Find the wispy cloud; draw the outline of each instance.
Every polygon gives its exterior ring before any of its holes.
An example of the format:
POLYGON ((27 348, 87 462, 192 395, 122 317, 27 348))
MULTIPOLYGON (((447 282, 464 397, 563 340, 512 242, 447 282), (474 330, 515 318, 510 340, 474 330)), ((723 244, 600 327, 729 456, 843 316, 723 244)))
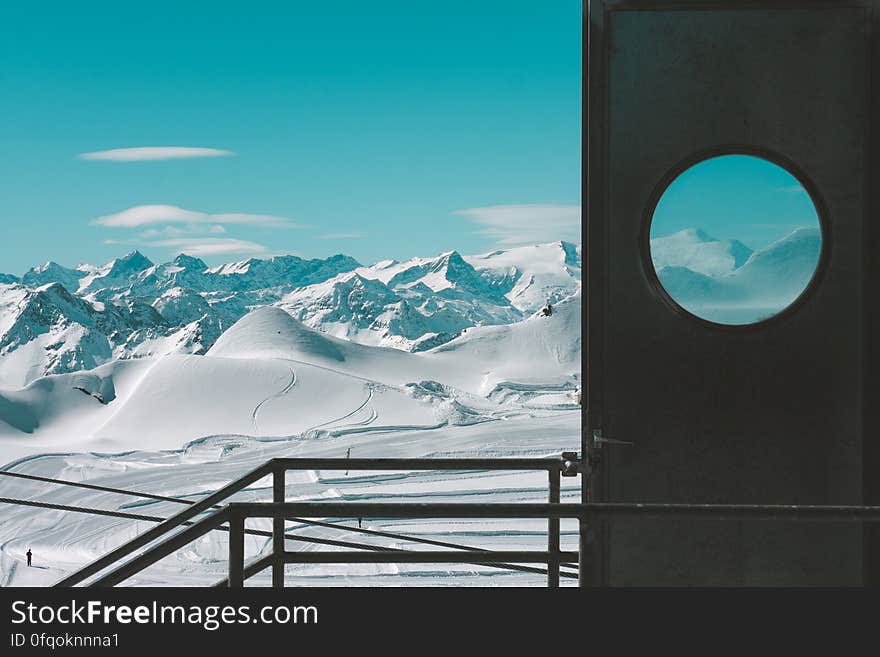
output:
POLYGON ((267 254, 269 250, 265 246, 254 242, 232 238, 203 238, 196 237, 192 238, 184 238, 157 240, 149 243, 150 247, 166 248, 197 257, 227 254, 267 254))
POLYGON ((227 232, 225 226, 219 225, 186 224, 181 226, 176 225, 166 226, 159 228, 150 228, 139 233, 139 238, 144 239, 156 239, 162 237, 168 238, 189 235, 212 235, 223 234, 227 232))
POLYGON ((240 213, 222 213, 214 214, 190 210, 170 205, 138 205, 114 214, 98 217, 91 224, 121 231, 130 236, 123 239, 105 239, 104 244, 124 244, 141 248, 167 249, 195 256, 211 256, 229 254, 255 254, 270 255, 268 248, 260 243, 231 236, 218 237, 227 233, 227 226, 284 228, 305 228, 285 218, 271 215, 240 213))
POLYGON ((490 238, 500 245, 512 245, 545 242, 561 239, 581 241, 581 210, 579 205, 524 204, 523 205, 500 205, 459 210, 453 214, 466 217, 482 228, 475 232, 490 238))
POLYGON ((145 147, 123 148, 83 153, 78 155, 79 159, 124 162, 151 161, 210 157, 220 157, 234 155, 232 151, 210 148, 165 146, 163 147, 145 147))
POLYGON ((176 224, 212 224, 216 225, 231 224, 244 224, 266 226, 295 226, 290 220, 277 216, 257 214, 234 213, 212 214, 184 209, 176 206, 168 205, 138 205, 117 213, 97 218, 91 223, 101 226, 119 228, 135 228, 151 225, 176 224))
POLYGON ((318 239, 355 239, 368 237, 366 232, 341 232, 339 233, 329 233, 321 234, 314 236, 318 239))

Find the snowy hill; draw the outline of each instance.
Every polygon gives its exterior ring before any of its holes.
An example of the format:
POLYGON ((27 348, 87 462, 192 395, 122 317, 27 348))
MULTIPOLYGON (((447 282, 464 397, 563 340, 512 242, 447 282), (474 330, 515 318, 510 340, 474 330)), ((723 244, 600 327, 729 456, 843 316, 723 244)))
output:
POLYGON ((816 269, 821 249, 821 234, 819 228, 799 228, 783 238, 750 254, 741 264, 727 272, 727 264, 733 261, 732 250, 717 241, 706 241, 697 234, 701 231, 688 231, 650 242, 658 277, 666 290, 682 307, 706 319, 733 324, 749 323, 772 315, 791 304, 806 288, 816 269), (690 262, 690 266, 669 264, 660 266, 664 262, 690 262), (708 251, 693 250, 694 244, 706 246, 708 251), (673 245, 681 245, 681 253, 675 251, 673 245), (695 242, 690 236, 696 235, 701 241, 695 242), (662 248, 655 250, 658 240, 662 248))
POLYGON ((315 331, 276 306, 256 308, 224 332, 205 356, 174 354, 130 360, 114 360, 85 371, 37 378, 25 389, 0 392, 0 456, 10 457, 40 448, 44 451, 82 450, 120 452, 148 445, 153 449, 170 449, 213 434, 289 435, 331 425, 328 419, 351 415, 349 410, 370 402, 357 412, 386 417, 396 426, 432 427, 441 424, 467 424, 510 412, 510 403, 572 407, 566 394, 579 385, 581 348, 580 323, 580 294, 559 303, 551 317, 534 316, 510 326, 475 327, 443 346, 418 353, 363 345, 315 331))
POLYGON ((723 279, 725 284, 735 288, 748 295, 750 299, 768 304, 789 304, 805 289, 814 273, 821 249, 821 235, 819 229, 801 228, 763 249, 753 253, 743 266, 723 279), (772 281, 772 285, 766 285, 766 281, 772 281))
POLYGON ((404 385, 424 380, 439 381, 478 395, 490 394, 497 384, 509 381, 519 382, 577 379, 581 363, 581 299, 579 293, 558 304, 550 317, 535 315, 512 325, 475 327, 450 342, 426 351, 414 353, 388 348, 372 347, 333 337, 309 328, 279 308, 269 307, 257 309, 242 319, 220 337, 207 355, 214 357, 254 359, 276 358, 319 365, 392 385, 404 385))

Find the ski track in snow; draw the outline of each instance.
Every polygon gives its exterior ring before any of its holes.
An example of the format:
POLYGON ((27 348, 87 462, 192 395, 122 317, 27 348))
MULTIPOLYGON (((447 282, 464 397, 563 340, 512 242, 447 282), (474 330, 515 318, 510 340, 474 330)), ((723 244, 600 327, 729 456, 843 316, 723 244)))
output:
POLYGON ((291 377, 290 380, 284 388, 278 392, 262 400, 254 409, 252 414, 252 418, 255 435, 260 435, 258 419, 259 412, 265 404, 271 401, 285 396, 293 389, 297 381, 297 376, 295 371, 293 368, 289 368, 291 377))

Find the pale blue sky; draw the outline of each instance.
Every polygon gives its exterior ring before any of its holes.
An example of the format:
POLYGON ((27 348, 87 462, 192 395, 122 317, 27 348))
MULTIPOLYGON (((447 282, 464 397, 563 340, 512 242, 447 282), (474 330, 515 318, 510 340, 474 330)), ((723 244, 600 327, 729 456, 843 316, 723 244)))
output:
POLYGON ((820 224, 815 206, 806 190, 792 174, 775 164, 760 158, 744 155, 726 155, 706 160, 688 169, 672 182, 662 196, 655 210, 651 227, 651 237, 663 237, 686 228, 700 228, 716 239, 738 239, 754 250, 762 248, 801 227, 818 228, 820 224))
POLYGON ((195 251, 213 263, 286 251, 312 257, 345 252, 364 262, 444 251, 481 252, 502 244, 579 238, 581 115, 580 0, 451 0, 441 3, 392 1, 274 2, 26 2, 15 0, 0 8, 0 221, 0 272, 18 273, 49 258, 70 266, 82 261, 101 263, 136 247, 154 260, 165 261, 179 251, 195 251), (118 157, 144 158, 142 151, 84 157, 80 155, 108 150, 166 146, 220 149, 231 155, 121 162, 118 157))

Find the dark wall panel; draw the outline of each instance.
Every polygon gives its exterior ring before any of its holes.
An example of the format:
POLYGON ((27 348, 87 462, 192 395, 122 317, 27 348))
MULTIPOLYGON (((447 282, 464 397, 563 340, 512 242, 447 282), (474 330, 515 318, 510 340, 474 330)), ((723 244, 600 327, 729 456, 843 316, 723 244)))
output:
MULTIPOLYGON (((602 372, 592 380, 587 402, 606 436, 635 443, 634 448, 608 447, 596 497, 609 501, 737 503, 862 504, 862 432, 865 152, 868 141, 868 13, 861 7, 770 8, 689 7, 638 9, 639 3, 612 3, 601 24, 605 56, 605 88, 598 106, 589 98, 590 111, 605 114, 603 148, 592 145, 591 167, 604 166, 603 202, 602 228, 588 227, 588 235, 601 235, 601 243, 588 242, 588 255, 603 261, 603 275, 586 283, 604 303, 589 307, 586 330, 604 336, 600 345, 590 340, 590 350, 602 349, 602 372), (790 312, 760 327, 733 329, 709 326, 673 308, 659 292, 646 260, 646 228, 654 202, 672 175, 702 157, 726 151, 764 155, 793 170, 814 194, 826 224, 823 267, 809 294, 790 312)), ((615 521, 603 539, 604 582, 615 584, 851 584, 862 581, 862 534, 857 526, 766 523, 671 522, 615 521)))

